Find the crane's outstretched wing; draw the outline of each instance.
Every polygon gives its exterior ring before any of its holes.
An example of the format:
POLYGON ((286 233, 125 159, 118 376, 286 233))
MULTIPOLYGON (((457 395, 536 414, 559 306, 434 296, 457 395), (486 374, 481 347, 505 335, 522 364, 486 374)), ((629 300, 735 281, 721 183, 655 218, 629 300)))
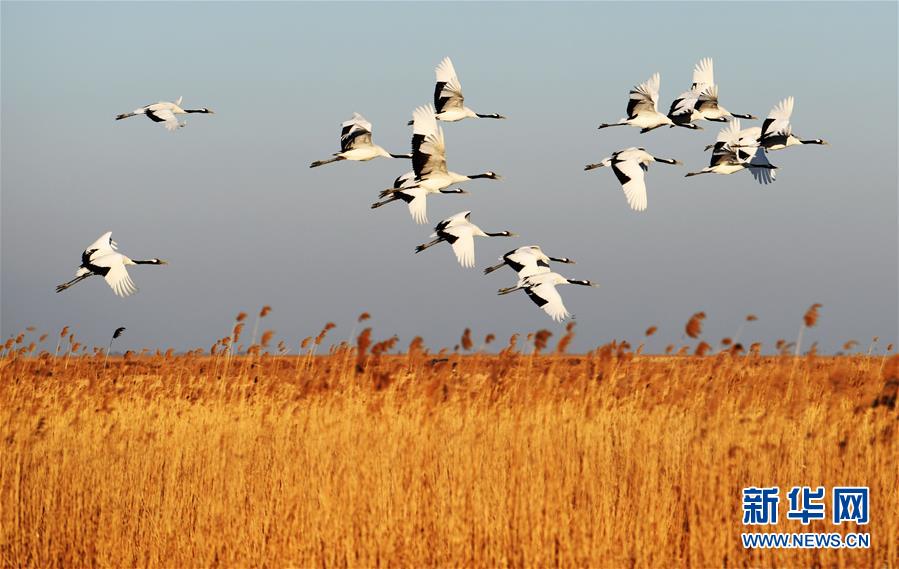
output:
POLYGON ((777 134, 789 135, 791 131, 790 118, 793 110, 794 102, 794 98, 789 96, 777 104, 769 113, 762 125, 762 138, 777 134))
POLYGON ((544 310, 545 313, 551 317, 553 321, 560 322, 570 316, 562 301, 562 299, 555 286, 549 283, 542 283, 524 289, 527 294, 535 304, 544 310))
POLYGON ((732 119, 719 133, 716 138, 716 142, 723 143, 728 146, 733 146, 737 144, 741 136, 741 124, 739 119, 732 119))
POLYGON ((699 94, 695 103, 695 109, 699 112, 710 112, 719 109, 718 96, 718 89, 717 85, 711 85, 707 87, 699 94))
POLYGON ((137 291, 136 287, 128 274, 124 264, 124 259, 122 255, 118 253, 112 253, 92 260, 92 265, 99 267, 108 269, 104 278, 115 294, 121 297, 125 297, 129 296, 137 291))
POLYGON ((464 105, 464 97, 462 92, 462 88, 453 65, 449 57, 445 57, 435 69, 436 81, 434 96, 434 106, 438 114, 450 109, 461 109, 464 105))
POLYGON ((627 110, 628 117, 632 118, 641 112, 648 111, 657 111, 657 103, 659 94, 660 82, 660 74, 656 73, 646 81, 638 86, 635 86, 629 93, 629 100, 627 110))
POLYGON ((82 264, 87 264, 92 259, 114 252, 117 248, 116 242, 111 239, 111 231, 109 231, 100 236, 97 240, 90 245, 86 247, 82 254, 82 264))
POLYGON ((435 228, 436 233, 463 223, 469 222, 471 211, 463 211, 441 221, 435 228))
POLYGON ((456 226, 446 228, 440 232, 440 236, 445 238, 451 245, 457 259, 461 266, 468 268, 474 267, 475 263, 474 240, 472 231, 470 226, 456 226))
POLYGON ((695 65, 693 73, 693 81, 691 89, 700 92, 714 85, 714 79, 713 60, 710 58, 704 58, 695 65))
POLYGON ((434 108, 429 105, 416 108, 413 114, 413 128, 412 147, 413 153, 412 164, 416 177, 420 179, 434 173, 447 173, 443 132, 437 125, 434 108))
POLYGON ((691 90, 680 94, 671 104, 668 115, 670 117, 678 117, 682 115, 692 115, 694 109, 697 105, 699 94, 696 92, 691 90))
POLYGON ((731 146, 738 147, 748 147, 752 149, 751 151, 754 152, 754 149, 759 146, 759 142, 761 135, 761 127, 756 126, 745 129, 742 129, 738 134, 736 142, 731 143, 731 146))
MULTIPOLYGON (((741 149, 740 144, 742 131, 739 119, 733 119, 721 130, 717 136, 710 161, 710 167, 726 164, 738 164, 745 161, 740 159, 738 154, 741 149)), ((745 150, 751 153, 752 149, 750 148, 745 150)))
POLYGON ((112 252, 117 249, 117 243, 111 239, 111 230, 102 235, 94 242, 92 244, 85 248, 85 252, 90 250, 97 251, 105 251, 112 252))
POLYGON ((166 129, 170 131, 174 131, 184 126, 184 123, 180 123, 174 113, 169 109, 162 109, 160 110, 147 110, 146 115, 155 122, 161 122, 166 129))
POLYGON ((342 123, 341 138, 341 152, 345 152, 363 146, 371 145, 372 137, 371 131, 372 127, 371 123, 358 113, 354 112, 351 119, 342 123))
POLYGON ((628 203, 631 208, 637 211, 644 211, 647 206, 647 197, 644 176, 646 168, 642 163, 634 159, 630 159, 620 160, 613 157, 612 164, 612 169, 621 184, 628 203))
POLYGON ((414 185, 415 175, 414 171, 410 171, 399 176, 395 180, 393 186, 395 189, 406 188, 410 186, 414 185))
POLYGON ((770 168, 771 164, 766 155, 763 147, 756 147, 753 154, 749 159, 749 168, 750 172, 755 181, 763 185, 767 185, 774 182, 776 178, 776 170, 770 168))
POLYGON ((521 279, 538 274, 549 272, 549 265, 544 260, 540 258, 532 252, 530 247, 522 247, 503 256, 502 259, 517 273, 519 278, 521 279))
POLYGON ((396 194, 407 204, 409 212, 413 219, 418 224, 424 224, 428 222, 427 213, 427 192, 421 188, 413 188, 401 190, 396 194))

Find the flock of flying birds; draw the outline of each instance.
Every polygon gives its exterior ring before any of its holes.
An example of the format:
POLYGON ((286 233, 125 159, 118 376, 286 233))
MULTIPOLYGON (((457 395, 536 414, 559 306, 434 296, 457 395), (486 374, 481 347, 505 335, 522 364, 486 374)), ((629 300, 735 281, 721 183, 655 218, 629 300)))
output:
MULTIPOLYGON (((759 183, 768 184, 774 181, 776 168, 767 159, 767 152, 803 144, 828 144, 822 139, 803 139, 793 134, 790 122, 794 100, 788 97, 773 107, 761 127, 741 128, 740 119, 756 119, 753 115, 732 113, 719 104, 711 58, 705 58, 695 66, 691 88, 673 101, 667 114, 658 111, 660 76, 657 72, 646 81, 630 90, 626 117, 615 123, 600 124, 599 129, 625 125, 638 128, 642 134, 664 126, 701 130, 699 120, 728 123, 718 135, 715 143, 706 147, 712 154, 709 166, 685 176, 713 173, 726 175, 747 169, 759 183)), ((379 157, 412 159, 412 170, 396 178, 392 187, 381 191, 373 209, 398 201, 405 203, 414 221, 419 224, 428 223, 426 199, 430 194, 466 194, 466 190, 452 186, 475 179, 499 180, 500 176, 491 171, 466 176, 447 169, 444 133, 438 122, 457 122, 467 118, 505 119, 501 114, 479 114, 466 106, 461 85, 451 60, 448 56, 435 68, 436 78, 433 104, 416 108, 409 123, 412 127, 412 153, 395 155, 372 142, 372 124, 358 113, 341 125, 340 150, 327 159, 312 162, 312 168, 340 161, 368 161, 379 157)), ((551 270, 550 262, 573 264, 570 258, 548 256, 537 244, 518 248, 503 255, 499 263, 483 270, 487 275, 507 265, 518 274, 516 286, 499 289, 500 295, 522 290, 556 322, 571 317, 555 287, 566 284, 599 286, 589 280, 569 279, 551 270)), ((133 260, 119 252, 108 231, 83 251, 81 264, 74 279, 57 287, 60 292, 93 275, 103 276, 116 295, 127 296, 137 291, 125 268, 129 264, 166 264, 161 259, 133 260)), ((632 209, 642 212, 648 206, 644 175, 651 163, 681 164, 678 160, 655 157, 643 148, 630 147, 616 152, 599 162, 585 166, 585 171, 609 166, 617 178, 632 209)), ((486 232, 470 221, 470 211, 463 211, 439 222, 430 241, 415 248, 416 254, 444 241, 451 246, 460 265, 471 268, 475 266, 474 237, 516 237, 511 231, 486 232)), ((143 115, 173 132, 186 125, 178 120, 177 115, 192 113, 213 114, 208 108, 184 110, 180 98, 175 103, 159 102, 117 116, 116 120, 143 115)))

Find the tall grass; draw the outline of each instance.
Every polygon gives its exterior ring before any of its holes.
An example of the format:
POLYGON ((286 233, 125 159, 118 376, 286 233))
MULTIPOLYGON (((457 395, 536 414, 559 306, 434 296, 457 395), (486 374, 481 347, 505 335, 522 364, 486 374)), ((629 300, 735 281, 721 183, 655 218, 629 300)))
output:
POLYGON ((758 566, 895 567, 899 558, 899 446, 896 403, 899 359, 858 355, 836 357, 744 355, 732 348, 707 356, 641 356, 618 342, 583 355, 564 355, 573 327, 549 350, 550 335, 538 331, 522 349, 516 337, 498 354, 429 353, 417 337, 406 353, 391 353, 396 340, 375 341, 367 327, 352 347, 345 341, 323 356, 309 352, 284 357, 252 346, 245 355, 231 353, 240 331, 224 338, 208 353, 112 356, 104 368, 102 351, 89 355, 70 349, 65 355, 33 357, 8 346, 0 373, 0 565, 41 567, 130 566, 175 567, 320 566, 741 567, 758 566), (871 524, 864 528, 784 521, 772 531, 871 531, 871 550, 744 550, 741 545, 741 488, 761 485, 871 486, 871 524))

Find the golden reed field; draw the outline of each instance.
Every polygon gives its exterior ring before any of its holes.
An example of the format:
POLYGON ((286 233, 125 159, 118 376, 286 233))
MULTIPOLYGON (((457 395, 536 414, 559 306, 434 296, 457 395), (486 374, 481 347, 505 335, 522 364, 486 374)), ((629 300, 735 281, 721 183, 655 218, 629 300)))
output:
MULTIPOLYGON (((575 329, 552 336, 543 331, 511 341, 496 354, 492 337, 474 339, 467 330, 457 349, 429 354, 417 338, 400 354, 396 338, 374 343, 369 327, 319 356, 332 324, 291 351, 284 345, 269 347, 271 331, 237 351, 245 320, 242 313, 234 331, 210 349, 185 354, 133 353, 105 358, 106 345, 89 355, 68 331, 31 343, 29 331, 5 344, 0 381, 0 566, 13 567, 899 567, 899 412, 896 408, 899 362, 890 347, 852 355, 820 356, 812 350, 795 358, 791 345, 781 342, 782 356, 761 355, 757 344, 744 348, 732 341, 701 342, 701 312, 685 327, 686 346, 663 356, 641 355, 641 348, 619 341, 578 356, 564 353, 575 329), (871 549, 746 551, 742 549, 741 488, 766 485, 857 485, 871 488, 871 524, 871 549)), ((769 531, 854 531, 815 520, 806 528, 791 520, 769 531)))

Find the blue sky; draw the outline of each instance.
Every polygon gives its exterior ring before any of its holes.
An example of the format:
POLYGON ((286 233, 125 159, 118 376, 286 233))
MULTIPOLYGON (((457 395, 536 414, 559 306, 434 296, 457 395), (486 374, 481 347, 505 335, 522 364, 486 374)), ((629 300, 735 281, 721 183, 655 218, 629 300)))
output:
POLYGON ((502 337, 543 327, 561 331, 523 295, 495 296, 496 289, 515 283, 511 270, 483 276, 479 270, 513 247, 535 243, 578 264, 558 267, 565 276, 598 281, 600 289, 560 288, 579 325, 574 349, 586 350, 617 337, 638 341, 645 327, 660 326, 648 348, 683 342, 683 325, 694 311, 705 310, 707 340, 732 336, 748 312, 760 316, 743 334, 743 340, 794 339, 808 304, 823 302, 821 324, 804 337, 833 352, 846 340, 897 340, 897 5, 893 3, 734 3, 713 8, 707 3, 334 4, 316 3, 2 3, 2 332, 5 337, 30 325, 52 332, 68 324, 89 344, 103 345, 117 325, 130 329, 118 347, 206 347, 228 331, 236 312, 274 306, 266 324, 292 345, 330 320, 339 324, 333 338, 346 338, 359 311, 371 311, 377 337, 398 334, 403 344, 420 334, 431 347, 455 344, 465 327, 502 337), (471 107, 508 116, 508 121, 471 120, 445 125, 449 168, 468 174, 494 169, 506 179, 465 183, 470 196, 438 196, 428 201, 431 222, 466 209, 485 230, 512 229, 521 239, 481 239, 476 245, 478 270, 461 269, 445 245, 413 256, 414 245, 427 241, 432 228, 414 225, 403 206, 368 209, 380 191, 410 167, 399 159, 337 164, 310 170, 307 164, 338 150, 339 123, 358 110, 373 122, 375 141, 395 152, 408 152, 411 110, 431 100, 434 67, 446 54, 452 57, 471 107), (629 87, 661 72, 661 108, 689 86, 694 63, 713 56, 722 105, 761 116, 788 94, 796 98, 793 129, 805 138, 826 138, 832 145, 789 148, 769 156, 780 168, 776 184, 761 188, 747 175, 682 177, 708 164, 702 148, 713 141, 720 125, 705 122, 703 132, 662 129, 641 136, 634 128, 595 130, 598 123, 623 117, 629 87), (97 278, 57 295, 52 287, 71 278, 82 249, 107 229, 130 257, 166 257, 170 266, 132 268, 139 294, 120 300, 97 278), (647 174, 649 210, 631 212, 611 171, 583 172, 583 165, 630 146, 643 146, 656 155, 681 159, 686 166, 654 165, 647 174), (188 116, 188 127, 172 134, 140 117, 117 123, 115 114, 183 95, 185 107, 210 107, 218 114, 188 116))

